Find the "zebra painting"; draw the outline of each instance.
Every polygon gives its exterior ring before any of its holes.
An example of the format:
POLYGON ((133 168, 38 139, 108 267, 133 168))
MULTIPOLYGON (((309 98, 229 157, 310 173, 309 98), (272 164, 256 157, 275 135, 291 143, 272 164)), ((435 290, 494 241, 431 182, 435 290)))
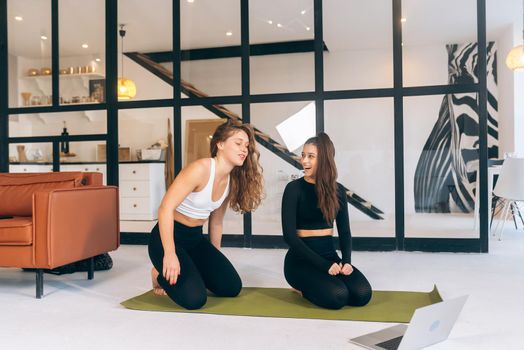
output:
MULTIPOLYGON (((478 104, 478 95, 474 93, 448 94, 443 97, 437 120, 424 146, 416 168, 414 182, 415 211, 429 213, 472 212, 474 207, 474 191, 478 166, 479 129, 478 104)), ((448 54, 448 84, 478 83, 478 51, 477 42, 462 45, 454 44, 446 46, 448 54)), ((487 49, 487 61, 488 119, 488 158, 498 158, 498 125, 497 118, 498 108, 497 95, 496 47, 494 42, 489 42, 487 49)))

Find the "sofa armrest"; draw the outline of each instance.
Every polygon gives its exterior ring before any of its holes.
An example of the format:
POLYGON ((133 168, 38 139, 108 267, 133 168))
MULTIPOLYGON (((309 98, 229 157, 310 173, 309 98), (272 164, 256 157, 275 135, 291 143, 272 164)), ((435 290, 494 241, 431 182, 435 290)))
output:
POLYGON ((119 245, 119 222, 118 189, 112 186, 87 187, 53 190, 45 192, 38 192, 33 195, 34 261, 35 267, 48 268, 53 268, 84 259, 106 252, 117 249, 119 245))

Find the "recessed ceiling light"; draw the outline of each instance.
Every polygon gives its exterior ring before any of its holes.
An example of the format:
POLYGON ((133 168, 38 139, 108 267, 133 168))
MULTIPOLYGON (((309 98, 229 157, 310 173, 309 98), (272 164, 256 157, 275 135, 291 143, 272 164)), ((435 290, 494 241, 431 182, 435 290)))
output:
POLYGON ((301 15, 304 15, 306 12, 306 10, 302 10, 301 13, 301 15))
POLYGON ((406 22, 408 20, 404 17, 402 17, 401 20, 402 23, 406 22))
POLYGON ((95 58, 96 63, 97 62, 101 62, 101 59, 99 58, 95 58))
POLYGON ((47 40, 49 38, 47 36, 43 35, 41 35, 41 39, 43 40, 47 40))
POLYGON ((82 48, 86 49, 87 48, 89 47, 88 44, 82 44, 82 48))
POLYGON ((17 21, 22 21, 23 19, 24 18, 20 16, 16 16, 13 18, 17 21))
POLYGON ((281 28, 283 26, 279 23, 278 22, 277 27, 281 28))
POLYGON ((194 0, 187 0, 188 3, 194 3, 194 0))
POLYGON ((267 23, 269 24, 273 24, 273 21, 272 20, 268 20, 267 23))
POLYGON ((306 27, 306 30, 309 31, 310 31, 311 28, 310 27, 306 27))
POLYGON ((232 36, 233 33, 231 31, 227 31, 229 32, 226 32, 227 37, 228 36, 232 36))

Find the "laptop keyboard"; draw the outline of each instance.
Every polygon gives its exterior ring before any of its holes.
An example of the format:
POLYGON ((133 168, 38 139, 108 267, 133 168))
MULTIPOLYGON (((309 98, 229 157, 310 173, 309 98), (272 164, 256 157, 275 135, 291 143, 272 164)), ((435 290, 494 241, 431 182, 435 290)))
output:
POLYGON ((380 347, 387 350, 394 350, 398 349, 399 346, 403 337, 404 336, 398 336, 400 337, 393 338, 384 342, 382 342, 375 345, 379 347, 380 347))

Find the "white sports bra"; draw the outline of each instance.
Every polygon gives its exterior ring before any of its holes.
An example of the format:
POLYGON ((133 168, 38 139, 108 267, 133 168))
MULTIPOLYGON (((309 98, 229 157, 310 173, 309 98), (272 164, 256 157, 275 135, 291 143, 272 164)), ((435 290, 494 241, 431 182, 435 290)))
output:
POLYGON ((188 217, 196 219, 206 219, 210 216, 211 212, 220 207, 220 206, 226 198, 229 192, 229 175, 226 188, 221 198, 217 201, 212 201, 212 193, 215 175, 215 158, 211 158, 210 174, 209 179, 204 189, 198 192, 191 192, 176 209, 176 211, 188 217))

